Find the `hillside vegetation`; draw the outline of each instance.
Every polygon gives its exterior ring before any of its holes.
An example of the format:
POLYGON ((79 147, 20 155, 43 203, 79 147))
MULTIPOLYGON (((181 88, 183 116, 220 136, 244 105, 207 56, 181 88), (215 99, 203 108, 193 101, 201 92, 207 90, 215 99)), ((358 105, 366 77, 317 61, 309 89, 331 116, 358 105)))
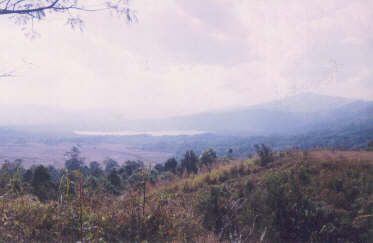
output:
MULTIPOLYGON (((150 170, 142 169, 135 175, 140 178, 125 186, 113 189, 114 193, 98 189, 105 183, 97 179, 96 186, 92 186, 93 181, 78 170, 73 170, 66 177, 62 176, 55 196, 35 197, 28 188, 39 182, 34 181, 28 184, 24 180, 25 176, 20 177, 19 169, 9 178, 9 184, 4 183, 5 175, 1 174, 2 182, 0 205, 0 242, 77 242, 267 242, 373 242, 373 153, 360 151, 314 150, 291 150, 266 154, 271 158, 263 162, 264 157, 243 161, 225 159, 211 164, 207 158, 204 163, 200 163, 196 172, 192 166, 178 173, 174 167, 174 172, 164 172, 155 179, 150 170)), ((47 188, 40 184, 42 192, 46 192, 47 188)), ((115 176, 111 173, 111 182, 115 181, 115 176)), ((193 157, 190 153, 188 159, 193 157)))

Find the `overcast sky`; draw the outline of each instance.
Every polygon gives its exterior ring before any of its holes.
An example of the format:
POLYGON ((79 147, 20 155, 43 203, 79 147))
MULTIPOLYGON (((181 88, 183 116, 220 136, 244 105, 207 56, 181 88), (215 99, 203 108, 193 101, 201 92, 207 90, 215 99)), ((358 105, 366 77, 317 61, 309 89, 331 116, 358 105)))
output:
POLYGON ((104 109, 118 111, 132 118, 169 116, 221 109, 259 103, 306 91, 311 91, 324 94, 365 99, 373 99, 373 0, 356 1, 346 0, 281 1, 277 0, 174 0, 132 0, 129 5, 137 12, 138 22, 129 24, 120 18, 101 13, 94 13, 84 17, 85 22, 84 31, 74 30, 65 25, 66 18, 54 16, 33 26, 40 36, 34 39, 25 37, 25 31, 6 17, 0 15, 0 72, 15 71, 15 78, 0 78, 0 104, 36 104, 75 110, 104 109))

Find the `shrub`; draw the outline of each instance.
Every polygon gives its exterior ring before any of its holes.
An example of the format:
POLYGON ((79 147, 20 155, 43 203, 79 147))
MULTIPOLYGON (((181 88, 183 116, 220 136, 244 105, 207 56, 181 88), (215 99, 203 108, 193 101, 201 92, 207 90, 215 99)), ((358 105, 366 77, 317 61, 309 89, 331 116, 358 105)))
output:
POLYGON ((272 149, 269 147, 263 144, 259 145, 257 143, 254 147, 255 151, 259 157, 259 163, 261 166, 265 166, 273 161, 273 156, 272 149))
POLYGON ((340 179, 335 178, 331 179, 328 183, 328 188, 337 192, 341 192, 343 189, 343 181, 340 179))
POLYGON ((245 184, 245 189, 246 193, 250 193, 254 190, 255 186, 253 182, 249 180, 247 180, 247 182, 245 184))
POLYGON ((307 169, 308 168, 302 167, 301 167, 299 171, 299 173, 298 177, 300 181, 303 185, 308 185, 310 182, 310 175, 307 169))
POLYGON ((210 170, 210 166, 214 163, 216 162, 217 158, 216 152, 212 149, 208 149, 208 150, 203 151, 201 155, 200 156, 199 161, 200 159, 201 164, 205 166, 210 170))
POLYGON ((196 204, 197 211, 202 215, 202 220, 203 226, 208 230, 213 231, 218 234, 222 229, 224 221, 223 218, 227 211, 226 203, 227 203, 229 197, 229 193, 227 191, 225 187, 213 186, 210 191, 202 193, 199 197, 196 204))

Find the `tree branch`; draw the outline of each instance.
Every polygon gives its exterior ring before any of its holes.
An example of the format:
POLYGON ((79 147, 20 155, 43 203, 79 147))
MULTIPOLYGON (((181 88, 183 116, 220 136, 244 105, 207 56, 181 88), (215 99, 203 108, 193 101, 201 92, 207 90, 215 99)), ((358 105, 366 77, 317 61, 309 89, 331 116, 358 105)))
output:
MULTIPOLYGON (((35 12, 39 12, 50 9, 53 9, 59 1, 60 0, 55 0, 54 2, 47 6, 36 8, 27 9, 13 10, 15 9, 11 10, 8 9, 8 5, 10 1, 10 0, 7 3, 6 7, 4 9, 0 9, 0 15, 13 14, 29 14, 35 12)), ((18 3, 17 1, 16 5, 18 3)))
MULTIPOLYGON (((77 13, 78 12, 89 12, 108 11, 112 11, 119 16, 125 16, 127 22, 136 22, 137 18, 133 11, 128 6, 128 0, 107 0, 101 3, 89 6, 87 4, 91 1, 85 0, 0 0, 0 15, 8 15, 16 23, 24 26, 35 20, 42 20, 54 11, 57 14, 68 15, 67 24, 73 28, 77 25, 82 30, 83 21, 77 13), (74 12, 74 15, 69 11, 74 12)), ((35 33, 32 26, 31 33, 26 35, 34 36, 35 33)), ((96 2, 94 0, 90 3, 96 2)))

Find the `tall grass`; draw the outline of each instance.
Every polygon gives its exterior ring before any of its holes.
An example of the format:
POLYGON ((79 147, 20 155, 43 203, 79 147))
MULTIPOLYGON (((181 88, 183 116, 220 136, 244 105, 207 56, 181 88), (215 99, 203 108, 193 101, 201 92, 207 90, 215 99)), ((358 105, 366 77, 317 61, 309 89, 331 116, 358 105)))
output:
MULTIPOLYGON (((188 242, 207 242, 232 241, 241 242, 274 241, 287 239, 294 242, 333 240, 338 241, 344 237, 349 237, 338 231, 338 222, 344 222, 343 229, 359 240, 369 240, 373 233, 368 228, 373 225, 373 160, 359 161, 349 153, 331 152, 317 150, 313 151, 289 151, 274 155, 276 161, 264 167, 255 164, 253 160, 242 161, 218 162, 211 168, 200 168, 197 174, 178 176, 169 176, 168 179, 151 184, 145 179, 140 186, 131 188, 119 196, 101 192, 94 193, 85 189, 82 174, 74 173, 74 185, 70 179, 72 175, 66 174, 60 180, 58 201, 40 202, 34 197, 17 193, 18 189, 0 198, 0 242, 188 242), (286 233, 290 226, 295 233, 291 235, 286 233), (323 156, 322 153, 333 154, 338 153, 338 156, 323 156), (215 219, 225 223, 217 225, 215 219), (315 238, 309 239, 310 235, 315 238)), ((16 185, 17 177, 13 177, 13 184, 16 185)))

